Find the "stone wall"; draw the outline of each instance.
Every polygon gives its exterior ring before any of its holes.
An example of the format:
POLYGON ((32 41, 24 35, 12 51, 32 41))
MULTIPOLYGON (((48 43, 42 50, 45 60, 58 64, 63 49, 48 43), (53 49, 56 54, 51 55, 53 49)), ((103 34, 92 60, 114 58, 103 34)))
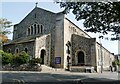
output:
POLYGON ((8 65, 3 65, 2 68, 3 71, 41 71, 42 69, 41 65, 39 64, 24 64, 18 65, 14 65, 6 64, 8 65))
POLYGON ((51 54, 50 56, 51 46, 51 41, 50 34, 48 35, 44 35, 40 37, 38 37, 36 38, 36 42, 35 46, 36 44, 35 49, 35 57, 38 58, 42 58, 40 57, 41 53, 41 50, 45 50, 44 63, 46 65, 50 65, 50 60, 51 54))
POLYGON ((3 46, 3 51, 8 52, 9 52, 9 49, 11 53, 14 54, 15 52, 15 47, 14 46, 16 45, 12 44, 8 44, 10 45, 6 44, 4 45, 3 46))
POLYGON ((8 52, 10 48, 12 54, 15 54, 16 53, 16 49, 18 49, 19 52, 24 51, 25 51, 25 49, 26 47, 29 55, 30 56, 34 57, 34 50, 35 52, 34 48, 35 50, 34 45, 34 41, 30 41, 22 43, 17 43, 6 45, 5 44, 3 50, 6 52, 8 52))
POLYGON ((101 70, 101 59, 102 61, 104 71, 105 70, 109 70, 110 65, 112 65, 112 61, 114 60, 114 55, 113 55, 106 49, 98 43, 96 43, 96 55, 97 67, 97 71, 100 72, 101 70))
POLYGON ((94 60, 95 56, 96 55, 91 56, 92 54, 93 53, 95 53, 95 48, 94 50, 95 46, 95 39, 93 38, 94 39, 90 38, 86 38, 78 35, 73 34, 71 40, 71 44, 72 44, 71 48, 72 54, 72 65, 77 65, 78 64, 77 61, 77 53, 80 51, 84 52, 84 57, 85 65, 89 65, 90 67, 90 65, 94 66, 94 64, 92 62, 96 63, 95 62, 95 58, 94 60), (94 52, 92 52, 91 53, 91 48, 93 47, 92 51, 94 52))

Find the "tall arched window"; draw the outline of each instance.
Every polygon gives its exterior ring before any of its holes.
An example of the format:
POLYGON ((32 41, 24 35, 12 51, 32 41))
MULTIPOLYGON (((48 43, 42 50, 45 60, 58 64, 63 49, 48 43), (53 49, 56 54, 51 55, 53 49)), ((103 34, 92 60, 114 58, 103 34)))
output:
POLYGON ((28 49, 26 47, 25 50, 26 54, 28 51, 28 49))
POLYGON ((37 25, 38 31, 37 33, 39 34, 40 32, 40 28, 39 24, 37 25))
POLYGON ((36 23, 32 25, 27 29, 27 35, 32 35, 42 33, 40 34, 44 33, 44 29, 43 25, 37 24, 36 23))
POLYGON ((41 25, 41 33, 43 33, 43 25, 41 25))
POLYGON ((35 19, 36 17, 36 12, 35 14, 35 19))
POLYGON ((17 48, 15 52, 18 53, 19 53, 19 49, 17 48))
POLYGON ((34 24, 34 34, 36 34, 36 28, 37 30, 36 25, 36 24, 34 24))
POLYGON ((31 26, 31 36, 33 33, 33 26, 31 26))
POLYGON ((11 53, 11 49, 9 47, 8 52, 9 53, 11 53))
POLYGON ((27 32, 29 33, 26 35, 30 35, 30 29, 29 27, 27 32))

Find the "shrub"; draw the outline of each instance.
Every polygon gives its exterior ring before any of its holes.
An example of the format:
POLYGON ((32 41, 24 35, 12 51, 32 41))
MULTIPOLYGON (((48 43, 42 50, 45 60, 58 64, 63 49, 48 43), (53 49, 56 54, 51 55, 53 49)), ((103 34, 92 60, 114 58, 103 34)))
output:
POLYGON ((29 55, 24 51, 22 51, 19 56, 19 63, 21 64, 28 63, 29 59, 29 55))
POLYGON ((40 58, 34 58, 28 62, 31 64, 41 63, 42 61, 42 59, 40 58))
POLYGON ((14 61, 14 63, 21 64, 28 63, 29 59, 29 55, 24 51, 21 52, 15 55, 13 59, 14 61))
POLYGON ((3 65, 11 63, 9 64, 16 64, 14 65, 21 64, 28 63, 29 59, 29 55, 24 51, 21 52, 14 55, 10 54, 12 53, 7 53, 1 50, 0 51, 0 55, 1 57, 0 58, 2 58, 2 63, 3 65))
POLYGON ((0 49, 0 53, 2 57, 2 63, 3 65, 11 63, 9 64, 11 64, 13 60, 13 55, 11 53, 7 53, 1 50, 0 49))
POLYGON ((117 60, 116 60, 112 62, 112 66, 116 66, 116 65, 120 66, 120 62, 117 60))

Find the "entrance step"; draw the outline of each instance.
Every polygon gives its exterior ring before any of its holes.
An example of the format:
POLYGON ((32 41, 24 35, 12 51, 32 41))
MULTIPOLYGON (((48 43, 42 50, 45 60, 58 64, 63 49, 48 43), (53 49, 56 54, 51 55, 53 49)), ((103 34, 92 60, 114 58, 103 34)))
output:
POLYGON ((88 72, 93 73, 94 71, 94 67, 90 66, 71 66, 71 67, 70 71, 73 72, 88 72))
POLYGON ((63 69, 57 68, 53 68, 46 65, 41 65, 42 69, 41 73, 42 72, 55 72, 60 71, 58 72, 63 71, 65 70, 63 69))

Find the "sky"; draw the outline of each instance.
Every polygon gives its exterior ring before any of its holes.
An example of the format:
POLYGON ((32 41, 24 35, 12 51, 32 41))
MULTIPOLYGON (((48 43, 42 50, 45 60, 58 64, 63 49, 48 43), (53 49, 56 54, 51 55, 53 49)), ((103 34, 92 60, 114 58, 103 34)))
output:
MULTIPOLYGON (((0 18, 6 18, 10 21, 11 21, 13 25, 18 23, 29 13, 34 9, 36 1, 37 3, 38 1, 38 7, 51 11, 57 13, 57 12, 61 12, 63 9, 60 8, 59 4, 56 4, 50 0, 51 1, 43 0, 44 1, 38 0, 31 0, 27 1, 29 0, 24 1, 22 0, 19 2, 20 1, 16 2, 14 1, 16 0, 4 0, 4 1, 2 0, 0 3, 0 18)), ((102 39, 101 40, 102 45, 112 53, 118 54, 118 41, 114 41, 102 39)), ((85 29, 83 25, 83 20, 81 21, 76 21, 75 17, 70 11, 70 14, 68 14, 65 16, 69 19, 82 29, 84 30, 85 29)), ((88 33, 92 38, 96 38, 97 42, 100 42, 100 40, 99 37, 98 39, 99 35, 100 34, 88 33)), ((12 34, 7 36, 10 38, 8 39, 12 39, 12 34)), ((105 37, 109 37, 110 39, 110 35, 106 35, 105 37)), ((11 32, 13 30, 12 26, 11 28, 11 32)))

